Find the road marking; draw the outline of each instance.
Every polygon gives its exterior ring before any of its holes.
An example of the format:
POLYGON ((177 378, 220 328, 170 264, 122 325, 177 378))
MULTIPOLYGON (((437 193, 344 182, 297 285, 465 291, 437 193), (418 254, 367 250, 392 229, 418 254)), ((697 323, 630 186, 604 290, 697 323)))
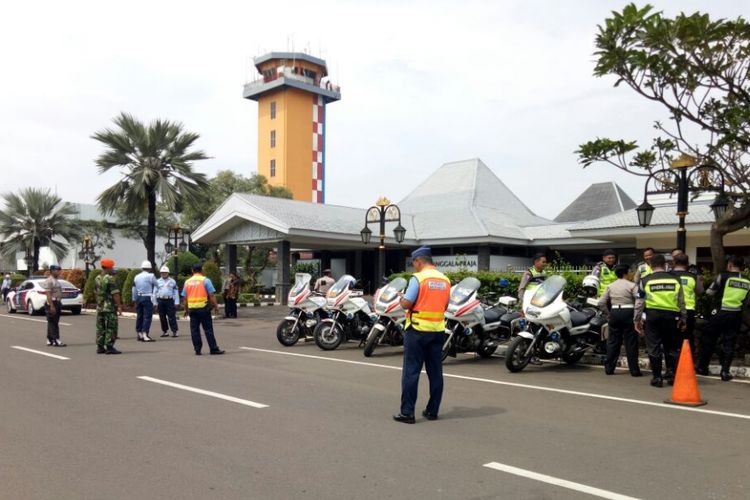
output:
POLYGON ((180 384, 146 376, 139 376, 138 379, 155 383, 187 391, 220 399, 260 409, 270 407, 267 405, 218 393, 180 384))
MULTIPOLYGON (((8 318, 21 320, 26 321, 38 322, 47 324, 47 320, 45 320, 30 318, 17 315, 0 314, 0 317, 4 317, 8 318)), ((74 325, 68 323, 60 322, 59 325, 64 326, 72 326, 74 325)))
MULTIPOLYGON (((694 412, 750 420, 750 415, 668 404, 664 403, 617 397, 604 394, 590 393, 549 387, 503 381, 444 373, 444 377, 520 388, 598 399, 657 407, 672 410, 694 412)), ((239 347, 244 350, 262 352, 330 361, 351 364, 391 369, 400 371, 402 367, 365 362, 347 360, 336 358, 256 348, 246 347, 239 347)), ((665 391, 664 395, 668 395, 665 391)))
POLYGON ((9 346, 15 349, 33 353, 53 358, 61 360, 69 360, 70 358, 49 353, 28 348, 20 346, 9 346))
POLYGON ((609 491, 562 479, 507 465, 494 462, 484 464, 484 467, 527 478, 553 485, 568 489, 611 500, 638 500, 637 498, 616 493, 609 491))

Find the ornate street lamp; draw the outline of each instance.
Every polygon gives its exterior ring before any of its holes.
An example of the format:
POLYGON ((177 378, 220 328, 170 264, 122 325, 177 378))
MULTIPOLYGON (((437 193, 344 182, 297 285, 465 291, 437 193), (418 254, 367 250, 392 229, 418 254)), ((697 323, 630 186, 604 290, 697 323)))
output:
POLYGON ((366 213, 365 227, 360 231, 362 241, 365 245, 369 244, 372 236, 372 232, 367 225, 374 223, 379 224, 379 235, 380 241, 378 259, 378 281, 380 281, 384 275, 385 271, 385 230, 386 222, 396 222, 397 226, 394 229, 394 237, 398 243, 402 243, 405 238, 406 230, 401 224, 401 215, 400 208, 396 205, 391 203, 389 199, 385 197, 380 197, 377 201, 375 205, 369 208, 366 213))
POLYGON ((166 243, 165 244, 165 249, 166 255, 174 255, 174 267, 176 268, 171 270, 175 276, 179 276, 178 257, 178 252, 186 252, 188 245, 185 240, 185 230, 178 225, 176 225, 169 229, 166 243))
POLYGON ((718 193, 710 207, 716 220, 720 219, 726 212, 731 204, 731 200, 725 191, 725 184, 723 172, 717 167, 710 165, 697 165, 699 160, 683 153, 680 157, 670 162, 670 168, 666 168, 655 171, 648 176, 645 183, 643 203, 636 208, 640 227, 647 227, 651 223, 654 211, 654 207, 647 200, 649 194, 677 194, 677 215, 679 219, 677 234, 677 247, 684 250, 686 246, 686 236, 685 219, 688 213, 689 194, 702 192, 713 191, 718 193))

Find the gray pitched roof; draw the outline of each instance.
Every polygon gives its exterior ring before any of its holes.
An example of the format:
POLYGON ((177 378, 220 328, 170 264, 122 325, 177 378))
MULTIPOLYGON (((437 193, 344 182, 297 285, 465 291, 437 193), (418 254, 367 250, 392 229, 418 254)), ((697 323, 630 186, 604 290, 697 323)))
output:
MULTIPOLYGON (((639 227, 637 214, 634 208, 625 211, 588 221, 581 222, 570 227, 570 231, 574 236, 576 231, 580 231, 597 230, 601 229, 608 230, 615 228, 635 228, 639 227)), ((686 223, 691 224, 712 224, 714 221, 714 216, 710 206, 710 202, 691 202, 689 213, 686 218, 686 223)), ((677 226, 676 203, 655 206, 653 217, 652 216, 651 226, 669 225, 672 226, 677 226)))
POLYGON ((591 185, 558 215, 554 220, 558 222, 578 222, 618 213, 636 207, 635 203, 615 182, 605 182, 591 185))

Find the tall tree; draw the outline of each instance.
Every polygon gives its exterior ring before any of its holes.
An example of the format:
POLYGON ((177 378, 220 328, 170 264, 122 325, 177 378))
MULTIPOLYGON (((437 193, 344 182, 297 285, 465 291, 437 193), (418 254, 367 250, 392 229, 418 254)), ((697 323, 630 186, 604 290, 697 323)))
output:
POLYGON ((156 253, 155 248, 157 203, 162 202, 168 210, 180 212, 183 206, 201 203, 205 197, 208 184, 204 175, 193 170, 193 162, 209 158, 203 151, 192 149, 200 135, 185 131, 182 124, 163 120, 156 120, 146 125, 129 114, 123 113, 114 119, 115 129, 106 129, 96 133, 91 137, 104 144, 107 149, 95 160, 100 174, 117 167, 122 174, 122 179, 99 195, 97 202, 103 212, 112 214, 121 209, 133 214, 146 214, 146 231, 145 246, 148 260, 156 267, 156 253))
POLYGON ((615 11, 600 27, 596 39, 596 63, 594 74, 599 77, 610 75, 617 77, 615 86, 625 84, 645 99, 661 104, 669 113, 669 124, 657 121, 654 126, 657 133, 652 144, 642 147, 635 141, 600 138, 581 145, 576 153, 584 167, 600 162, 607 163, 633 174, 647 176, 656 169, 668 166, 670 160, 683 152, 697 158, 700 163, 716 166, 722 170, 733 201, 726 214, 714 223, 711 230, 711 248, 715 270, 723 268, 723 236, 750 225, 750 25, 742 17, 732 20, 711 20, 708 15, 697 13, 670 18, 648 5, 642 8, 630 3, 620 12, 615 11))
POLYGON ((49 189, 27 188, 17 193, 9 193, 4 195, 5 208, 0 212, 0 235, 4 242, 1 250, 4 257, 14 259, 18 253, 31 252, 32 258, 31 271, 39 270, 40 247, 49 247, 58 260, 62 260, 68 253, 70 241, 75 241, 79 232, 73 217, 78 213, 71 204, 65 202, 49 189))

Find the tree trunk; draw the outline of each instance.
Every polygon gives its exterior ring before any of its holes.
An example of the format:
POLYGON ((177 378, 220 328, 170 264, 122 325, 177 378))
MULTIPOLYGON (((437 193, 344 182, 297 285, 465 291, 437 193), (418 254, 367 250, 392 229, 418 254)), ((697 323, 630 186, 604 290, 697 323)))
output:
POLYGON ((725 256, 725 251, 723 243, 723 237, 728 234, 738 231, 750 225, 750 202, 744 202, 741 206, 733 208, 729 211, 719 220, 712 225, 710 234, 711 250, 712 258, 714 269, 714 273, 722 272, 726 267, 725 256))
POLYGON ((33 256, 32 267, 31 269, 32 273, 39 269, 40 249, 41 245, 39 239, 35 237, 33 240, 33 256))
POLYGON ((726 266, 725 261, 725 252, 723 244, 723 238, 726 233, 722 230, 718 228, 716 223, 712 225, 710 236, 710 246, 713 265, 713 273, 716 274, 722 272, 726 266))
POLYGON ((148 210, 147 227, 146 242, 147 258, 151 263, 152 269, 156 270, 155 254, 156 234, 156 194, 151 188, 148 193, 148 210))

